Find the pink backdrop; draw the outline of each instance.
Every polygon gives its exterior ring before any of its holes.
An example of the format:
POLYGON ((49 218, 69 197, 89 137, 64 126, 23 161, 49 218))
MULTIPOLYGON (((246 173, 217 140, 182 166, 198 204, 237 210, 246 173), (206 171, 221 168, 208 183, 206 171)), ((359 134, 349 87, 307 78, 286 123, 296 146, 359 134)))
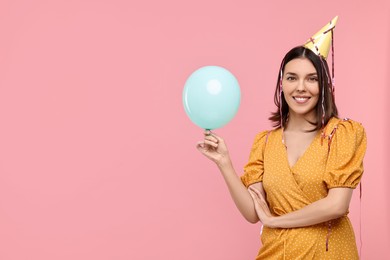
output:
POLYGON ((361 231, 363 259, 388 259, 390 239, 390 211, 389 166, 390 140, 387 135, 390 124, 389 112, 390 24, 390 4, 387 0, 371 2, 330 0, 320 3, 309 1, 250 1, 202 0, 192 1, 170 0, 165 1, 85 0, 1 0, 0 8, 0 259, 10 260, 95 259, 225 259, 253 259, 259 248, 259 225, 249 224, 239 215, 215 166, 196 151, 195 143, 202 138, 202 130, 193 125, 184 113, 181 98, 184 81, 197 68, 207 65, 219 65, 228 68, 239 80, 242 92, 242 104, 234 120, 218 132, 228 143, 238 173, 247 160, 254 135, 259 131, 271 127, 266 118, 273 109, 273 94, 279 63, 284 53, 294 46, 300 44, 336 15, 341 16, 335 33, 336 61, 336 96, 341 115, 363 122, 368 134, 368 148, 366 156, 360 232, 359 225, 359 200, 355 191, 350 214, 360 246, 359 235, 361 231))

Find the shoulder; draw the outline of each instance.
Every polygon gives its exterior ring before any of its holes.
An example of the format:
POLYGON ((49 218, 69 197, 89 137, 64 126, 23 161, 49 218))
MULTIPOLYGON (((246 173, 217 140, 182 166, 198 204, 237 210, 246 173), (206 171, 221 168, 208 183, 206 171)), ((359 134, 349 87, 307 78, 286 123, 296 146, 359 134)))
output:
POLYGON ((365 130, 363 126, 360 122, 347 118, 340 119, 334 117, 329 120, 329 121, 326 127, 326 132, 327 134, 331 134, 331 132, 336 132, 336 128, 337 129, 337 133, 350 134, 355 134, 359 135, 364 134, 365 130))
POLYGON ((362 123, 353 120, 348 118, 343 118, 345 119, 341 119, 338 125, 338 131, 340 132, 344 132, 344 134, 360 137, 365 136, 365 130, 362 124, 362 123))
POLYGON ((268 130, 264 130, 260 132, 257 133, 255 137, 255 142, 261 142, 266 143, 270 137, 274 135, 277 132, 282 130, 280 128, 276 128, 274 129, 268 130))
POLYGON ((268 130, 264 130, 262 131, 257 133, 255 137, 255 139, 262 139, 266 137, 270 131, 268 130))
POLYGON ((336 118, 332 118, 328 123, 326 127, 326 134, 330 140, 331 138, 332 144, 336 140, 336 142, 341 143, 345 143, 345 145, 355 145, 364 144, 365 146, 366 140, 366 135, 365 130, 363 126, 360 122, 347 118, 341 119, 336 118))
POLYGON ((255 136, 253 144, 253 146, 263 146, 265 144, 269 134, 269 131, 265 130, 264 131, 258 132, 255 136))

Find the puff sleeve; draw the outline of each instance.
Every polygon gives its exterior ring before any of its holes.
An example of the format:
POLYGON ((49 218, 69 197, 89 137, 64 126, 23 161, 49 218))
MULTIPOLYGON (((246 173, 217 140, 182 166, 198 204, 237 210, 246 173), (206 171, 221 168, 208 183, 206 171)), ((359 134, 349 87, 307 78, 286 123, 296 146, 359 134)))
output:
POLYGON ((324 180, 328 189, 339 187, 356 188, 360 181, 364 170, 363 167, 363 159, 365 154, 367 142, 365 130, 360 123, 350 120, 344 120, 339 123, 331 141, 327 164, 325 173, 324 180))
POLYGON ((268 131, 264 131, 257 134, 255 138, 254 142, 252 146, 248 162, 244 168, 244 173, 241 177, 242 182, 247 188, 252 184, 259 182, 262 182, 263 178, 264 166, 264 150, 266 142, 268 135, 268 131))

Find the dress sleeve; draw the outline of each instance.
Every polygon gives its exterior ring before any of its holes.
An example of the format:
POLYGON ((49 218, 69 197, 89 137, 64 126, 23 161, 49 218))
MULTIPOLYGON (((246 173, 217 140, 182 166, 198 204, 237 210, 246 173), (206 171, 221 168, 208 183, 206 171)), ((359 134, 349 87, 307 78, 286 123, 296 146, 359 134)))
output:
POLYGON ((263 154, 268 134, 268 130, 257 134, 255 138, 254 142, 252 146, 248 162, 244 168, 244 173, 241 177, 242 183, 247 187, 251 186, 250 185, 258 182, 262 182, 264 169, 263 160, 264 155, 263 154))
POLYGON ((356 188, 360 181, 364 170, 363 167, 363 159, 365 154, 367 142, 365 130, 361 124, 351 120, 344 120, 339 123, 333 137, 332 137, 326 170, 324 180, 328 188, 329 189, 339 187, 356 188))

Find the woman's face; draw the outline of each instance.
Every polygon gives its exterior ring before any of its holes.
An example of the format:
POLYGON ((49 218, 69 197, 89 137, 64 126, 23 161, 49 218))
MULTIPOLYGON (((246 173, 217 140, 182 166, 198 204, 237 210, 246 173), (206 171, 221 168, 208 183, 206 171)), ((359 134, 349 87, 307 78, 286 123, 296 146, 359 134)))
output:
POLYGON ((290 61, 285 65, 282 85, 283 83, 283 91, 285 99, 289 107, 290 116, 302 116, 308 119, 314 119, 316 114, 315 108, 318 102, 319 96, 319 87, 318 76, 315 68, 309 59, 303 57, 301 58, 297 58, 290 61))

